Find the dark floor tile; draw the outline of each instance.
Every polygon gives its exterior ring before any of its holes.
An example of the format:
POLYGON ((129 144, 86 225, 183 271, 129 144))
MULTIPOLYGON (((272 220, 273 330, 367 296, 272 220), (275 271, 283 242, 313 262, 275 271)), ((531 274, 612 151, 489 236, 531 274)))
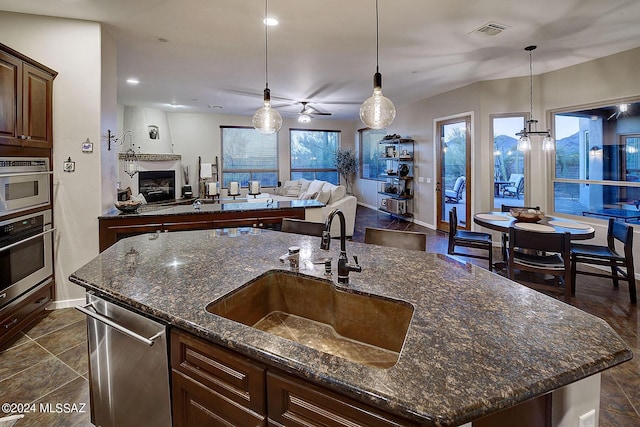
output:
POLYGON ((10 339, 0 347, 0 352, 5 351, 11 348, 19 346, 33 341, 28 337, 21 331, 21 332, 16 335, 10 339))
POLYGON ((599 427, 640 427, 640 418, 623 415, 612 411, 605 410, 601 410, 599 420, 599 427))
POLYGON ((84 315, 78 311, 72 308, 64 308, 66 309, 50 310, 43 312, 38 319, 25 329, 22 331, 31 338, 35 339, 69 325, 85 319, 84 315))
POLYGON ((56 330, 40 337, 34 340, 39 344, 52 353, 56 355, 65 351, 79 344, 87 342, 87 331, 86 320, 83 319, 61 329, 56 330))
POLYGON ((638 416, 635 409, 615 378, 611 370, 602 373, 601 382, 600 409, 631 417, 638 416))
POLYGON ((88 370, 88 350, 86 341, 85 341, 57 355, 57 357, 79 374, 83 375, 87 374, 88 370))
POLYGON ((44 360, 19 373, 0 382, 0 402, 33 402, 72 380, 78 377, 77 373, 63 363, 58 359, 53 357, 49 357, 44 360))
POLYGON ((38 411, 26 414, 23 419, 16 423, 16 427, 38 426, 58 426, 62 427, 81 426, 91 426, 90 420, 89 389, 88 381, 83 378, 79 377, 62 386, 43 397, 36 402, 38 411), (57 408, 56 404, 62 404, 63 406, 57 408))
POLYGON ((0 353, 0 381, 14 375, 19 375, 20 372, 48 358, 53 356, 33 341, 31 340, 23 345, 14 347, 13 347, 0 353))

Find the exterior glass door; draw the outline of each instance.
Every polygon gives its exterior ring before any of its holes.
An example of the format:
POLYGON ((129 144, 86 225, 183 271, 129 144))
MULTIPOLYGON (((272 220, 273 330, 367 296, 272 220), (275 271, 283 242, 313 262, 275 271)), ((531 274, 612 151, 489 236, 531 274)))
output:
POLYGON ((444 231, 448 231, 449 210, 456 205, 458 219, 460 227, 466 229, 470 229, 470 197, 471 179, 470 172, 471 120, 470 115, 437 122, 437 139, 439 143, 436 147, 437 155, 439 159, 437 163, 437 180, 436 184, 437 206, 437 228, 444 231))

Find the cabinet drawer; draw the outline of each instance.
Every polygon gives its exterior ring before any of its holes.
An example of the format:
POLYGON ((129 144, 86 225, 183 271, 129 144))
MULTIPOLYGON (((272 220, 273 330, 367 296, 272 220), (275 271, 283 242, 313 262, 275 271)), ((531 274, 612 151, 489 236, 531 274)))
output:
POLYGON ((16 334, 37 316, 53 298, 53 279, 33 289, 15 301, 6 306, 0 313, 0 343, 3 343, 16 334))
POLYGON ((266 415, 265 376, 265 367, 254 362, 244 357, 187 334, 176 329, 172 329, 171 338, 171 365, 174 370, 182 373, 223 396, 262 415, 266 415))
POLYGON ((258 414, 198 382, 176 370, 172 370, 173 421, 175 427, 206 426, 266 426, 266 415, 258 414))
POLYGON ((350 426, 385 427, 396 426, 416 426, 420 424, 384 412, 356 401, 286 375, 278 374, 269 371, 267 375, 267 388, 269 421, 271 426, 303 427, 316 426, 350 426))

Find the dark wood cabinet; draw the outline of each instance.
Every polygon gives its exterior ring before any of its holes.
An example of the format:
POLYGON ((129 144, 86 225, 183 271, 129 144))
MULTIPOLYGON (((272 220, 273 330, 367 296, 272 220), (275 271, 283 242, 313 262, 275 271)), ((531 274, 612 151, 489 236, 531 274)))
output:
POLYGON ((289 375, 267 372, 267 389, 268 413, 270 426, 308 427, 313 426, 355 426, 382 427, 419 426, 419 423, 404 419, 332 392, 289 375))
POLYGON ((23 295, 7 305, 0 310, 0 345, 5 343, 42 313, 49 302, 53 300, 54 286, 53 277, 23 295))
POLYGON ((419 424, 385 412, 279 371, 273 368, 174 328, 171 333, 171 354, 173 421, 174 426, 192 426, 196 425, 227 426, 347 426, 358 425, 376 427, 418 426, 419 424))
POLYGON ((173 404, 173 426, 184 426, 208 425, 213 426, 266 426, 265 367, 258 363, 183 332, 173 329, 171 335, 172 400, 173 404))
POLYGON ((31 148, 40 148, 51 149, 53 140, 52 107, 53 81, 58 73, 34 61, 7 47, 0 44, 0 144, 31 148))
POLYGON ((280 224, 283 218, 305 219, 305 208, 285 208, 274 210, 267 209, 263 210, 235 211, 208 213, 153 215, 116 215, 99 217, 99 251, 101 252, 123 238, 139 234, 170 231, 204 230, 208 229, 232 227, 255 227, 264 228, 280 224))

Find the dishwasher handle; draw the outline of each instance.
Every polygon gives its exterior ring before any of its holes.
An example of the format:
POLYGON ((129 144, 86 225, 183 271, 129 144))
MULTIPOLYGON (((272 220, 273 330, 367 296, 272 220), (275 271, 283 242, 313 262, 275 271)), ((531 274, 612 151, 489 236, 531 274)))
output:
POLYGON ((159 338, 165 331, 161 331, 149 338, 140 335, 130 330, 106 317, 96 312, 88 310, 88 307, 93 307, 91 302, 83 306, 75 306, 75 309, 94 319, 103 323, 136 340, 149 346, 153 345, 155 340, 159 338))

